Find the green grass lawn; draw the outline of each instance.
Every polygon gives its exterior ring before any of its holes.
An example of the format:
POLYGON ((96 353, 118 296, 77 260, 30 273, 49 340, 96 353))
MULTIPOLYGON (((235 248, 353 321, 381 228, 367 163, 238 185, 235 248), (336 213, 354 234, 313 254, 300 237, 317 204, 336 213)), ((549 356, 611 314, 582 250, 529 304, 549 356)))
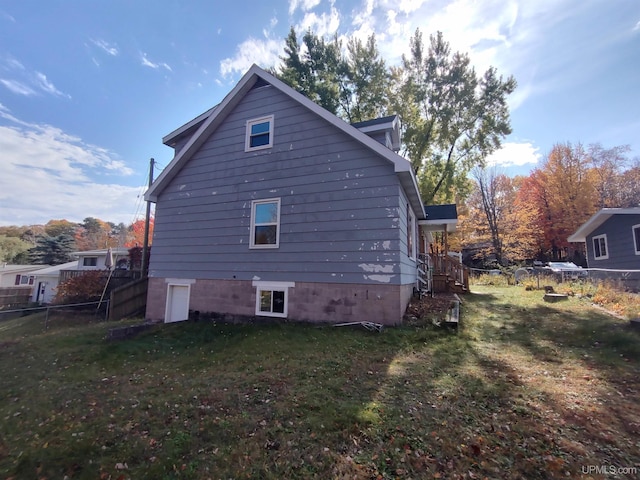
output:
POLYGON ((627 322, 607 315, 576 298, 552 305, 542 302, 542 292, 495 286, 476 288, 462 299, 462 323, 458 332, 436 328, 428 318, 414 325, 374 333, 362 329, 276 323, 228 325, 205 322, 161 325, 127 341, 105 342, 106 331, 122 323, 80 322, 52 318, 45 333, 42 314, 0 322, 0 478, 24 479, 125 479, 444 478, 609 478, 614 468, 618 478, 637 478, 640 474, 640 335, 628 329, 627 322))

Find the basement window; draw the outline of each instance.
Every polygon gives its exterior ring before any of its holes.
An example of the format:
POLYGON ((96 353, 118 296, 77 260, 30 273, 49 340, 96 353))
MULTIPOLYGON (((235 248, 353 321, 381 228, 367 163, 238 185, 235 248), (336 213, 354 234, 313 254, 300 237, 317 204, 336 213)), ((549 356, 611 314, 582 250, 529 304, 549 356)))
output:
POLYGON ((270 282, 254 281, 252 286, 256 287, 256 307, 255 312, 256 316, 262 316, 286 318, 288 314, 288 289, 295 286, 295 282, 270 282))

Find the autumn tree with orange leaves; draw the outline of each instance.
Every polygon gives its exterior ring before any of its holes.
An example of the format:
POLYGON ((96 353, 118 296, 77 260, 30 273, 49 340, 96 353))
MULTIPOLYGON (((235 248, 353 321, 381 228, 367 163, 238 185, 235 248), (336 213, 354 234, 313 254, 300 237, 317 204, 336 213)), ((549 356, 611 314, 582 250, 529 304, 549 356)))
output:
POLYGON ((626 146, 605 148, 598 144, 592 144, 585 148, 582 144, 561 143, 554 145, 542 164, 528 176, 512 178, 497 174, 495 170, 475 169, 476 188, 467 201, 468 214, 461 219, 461 229, 466 237, 462 244, 478 249, 478 245, 484 245, 479 251, 481 256, 491 256, 501 263, 535 258, 543 260, 568 260, 581 261, 583 244, 569 244, 568 237, 601 208, 614 207, 631 207, 640 205, 640 160, 636 160, 629 169, 625 169, 630 163, 625 155, 630 149, 626 146))
POLYGON ((549 252, 551 260, 565 259, 570 253, 568 237, 573 233, 597 211, 598 197, 593 180, 592 161, 586 149, 580 144, 555 144, 540 168, 533 171, 525 185, 530 189, 529 199, 537 208, 540 214, 539 221, 543 229, 544 237, 543 248, 549 252))
POLYGON ((476 248, 476 256, 486 259, 494 258, 499 265, 505 265, 511 262, 534 257, 539 249, 538 240, 540 230, 537 222, 538 212, 534 206, 529 204, 524 197, 520 196, 522 177, 511 178, 503 174, 498 174, 495 169, 476 168, 474 172, 475 186, 466 204, 468 210, 461 223, 461 231, 476 248))
MULTIPOLYGON (((134 247, 138 246, 142 247, 144 245, 145 219, 139 220, 130 225, 128 229, 128 236, 127 241, 125 244, 126 247, 134 247)), ((149 221, 149 233, 148 242, 151 246, 152 241, 154 226, 154 219, 152 216, 149 221)))

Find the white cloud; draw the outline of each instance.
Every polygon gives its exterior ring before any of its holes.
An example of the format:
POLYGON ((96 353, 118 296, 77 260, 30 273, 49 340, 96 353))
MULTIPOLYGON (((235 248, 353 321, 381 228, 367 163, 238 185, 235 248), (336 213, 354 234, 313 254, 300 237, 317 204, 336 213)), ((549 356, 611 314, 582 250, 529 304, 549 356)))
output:
POLYGON ((253 64, 257 64, 264 68, 268 68, 276 65, 279 61, 279 57, 284 45, 283 41, 269 38, 263 39, 248 38, 237 47, 235 56, 223 59, 220 63, 220 72, 224 78, 235 73, 244 74, 253 64))
POLYGON ((542 156, 539 152, 539 149, 532 144, 527 142, 523 143, 507 142, 502 145, 502 147, 487 158, 487 164, 490 166, 500 166, 504 167, 515 166, 536 165, 541 160, 542 156))
POLYGON ((401 0, 398 5, 399 10, 405 14, 409 14, 419 10, 423 3, 425 3, 425 0, 401 0))
POLYGON ((172 72, 173 71, 171 67, 166 63, 162 62, 163 63, 157 63, 153 62, 147 58, 147 54, 145 53, 141 53, 141 64, 144 66, 149 67, 153 69, 156 69, 163 68, 170 72, 172 72))
POLYGON ((36 95, 36 91, 24 84, 20 82, 15 80, 5 79, 0 79, 0 83, 6 87, 9 90, 14 93, 19 95, 30 96, 36 95))
POLYGON ((119 53, 117 46, 111 44, 101 39, 91 39, 90 41, 97 47, 104 51, 106 53, 111 56, 117 56, 119 53))
POLYGON ((71 97, 57 89, 53 83, 47 79, 46 75, 37 71, 33 72, 29 72, 21 62, 9 55, 4 58, 0 59, 0 69, 10 73, 10 75, 17 78, 4 78, 0 79, 0 83, 12 92, 18 95, 29 96, 35 96, 41 91, 52 95, 69 98, 71 97))
POLYGON ((35 82, 42 90, 46 92, 58 96, 63 96, 68 98, 72 98, 68 95, 63 93, 56 88, 47 78, 45 74, 39 72, 35 72, 35 82))
POLYGON ((635 25, 632 30, 635 31, 640 31, 640 21, 638 21, 635 25))
POLYGON ((321 0, 290 0, 289 5, 289 15, 292 15, 298 8, 303 11, 308 11, 317 6, 321 3, 321 0))
POLYGON ((13 23, 16 23, 16 21, 14 17, 9 14, 5 12, 0 12, 0 15, 5 19, 13 23))
POLYGON ((0 225, 43 223, 53 218, 65 218, 71 221, 79 221, 88 216, 93 216, 108 221, 130 223, 134 214, 139 189, 112 183, 97 184, 92 178, 132 175, 133 171, 113 153, 103 148, 85 143, 79 138, 68 134, 55 127, 24 122, 12 116, 8 110, 0 104, 0 116, 8 125, 0 125, 0 149, 3 153, 3 173, 0 177, 0 202, 3 206, 0 215, 0 225))
POLYGON ((5 70, 25 70, 25 68, 23 64, 16 59, 10 56, 9 56, 3 59, 3 65, 5 70))
POLYGON ((329 12, 324 12, 318 15, 317 13, 313 12, 306 13, 296 27, 296 32, 305 32, 310 29, 318 35, 322 37, 327 36, 332 36, 337 32, 340 25, 340 13, 332 3, 329 12))

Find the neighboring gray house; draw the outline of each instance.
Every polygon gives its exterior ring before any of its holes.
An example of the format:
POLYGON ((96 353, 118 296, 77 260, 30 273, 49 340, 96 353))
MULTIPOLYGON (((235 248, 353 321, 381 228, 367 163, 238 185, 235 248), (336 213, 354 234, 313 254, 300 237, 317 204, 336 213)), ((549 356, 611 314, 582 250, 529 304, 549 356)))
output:
POLYGON ((628 288, 636 291, 640 290, 640 207, 633 208, 605 208, 596 213, 573 234, 568 238, 568 242, 586 242, 587 263, 590 270, 590 278, 619 280, 628 288))
POLYGON ((166 136, 162 141, 175 149, 175 157, 151 186, 144 198, 156 203, 153 247, 149 267, 149 285, 146 317, 151 320, 178 321, 188 318, 189 311, 213 312, 232 317, 274 317, 313 322, 369 321, 389 325, 399 324, 417 283, 417 259, 421 241, 417 222, 427 219, 410 162, 396 153, 400 144, 398 119, 394 116, 352 126, 328 112, 257 66, 252 67, 220 104, 166 136))

